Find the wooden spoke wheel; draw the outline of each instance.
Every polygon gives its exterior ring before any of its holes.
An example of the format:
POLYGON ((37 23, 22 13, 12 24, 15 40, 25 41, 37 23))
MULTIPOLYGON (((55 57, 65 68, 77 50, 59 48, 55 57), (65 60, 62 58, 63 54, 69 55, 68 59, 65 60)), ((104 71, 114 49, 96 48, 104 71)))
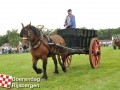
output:
MULTIPOLYGON (((72 59, 72 55, 70 55, 65 58, 65 62, 64 63, 65 67, 69 67, 71 63, 72 59)), ((61 56, 57 57, 59 58, 59 63, 63 64, 63 61, 61 56)))
POLYGON ((97 38, 93 38, 91 41, 89 49, 89 57, 90 63, 92 68, 97 68, 100 64, 100 59, 101 53, 99 40, 97 38))

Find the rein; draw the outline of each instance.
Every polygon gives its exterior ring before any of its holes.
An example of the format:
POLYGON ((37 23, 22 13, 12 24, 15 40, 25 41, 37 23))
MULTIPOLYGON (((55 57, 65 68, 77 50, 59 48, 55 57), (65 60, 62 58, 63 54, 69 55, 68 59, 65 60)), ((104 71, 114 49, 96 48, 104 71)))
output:
MULTIPOLYGON (((36 48, 38 48, 41 44, 43 42, 43 44, 50 52, 50 48, 49 45, 48 47, 49 43, 53 42, 55 46, 56 46, 55 42, 48 36, 42 33, 43 32, 39 31, 40 34, 39 34, 37 39, 33 42, 31 42, 29 37, 30 37, 32 36, 27 37, 23 37, 22 40, 28 40, 30 43, 31 47, 35 49, 36 48), (43 41, 44 36, 45 35, 46 40, 47 38, 48 45, 46 45, 43 41)), ((55 47, 52 52, 54 52, 56 48, 57 47, 55 47)), ((31 35, 31 34, 30 33, 30 35, 31 35)), ((35 35, 35 34, 34 33, 34 35, 35 35)))
MULTIPOLYGON (((32 48, 36 48, 40 45, 42 40, 40 40, 40 36, 41 37, 40 35, 37 39, 38 40, 36 40, 32 43, 30 43, 32 48)), ((30 40, 27 38, 22 38, 22 40, 30 40)))
POLYGON ((41 44, 42 38, 40 41, 41 36, 40 36, 36 39, 38 40, 36 40, 32 43, 31 44, 32 48, 36 48, 41 44))
POLYGON ((42 40, 43 40, 43 35, 41 35, 41 32, 39 36, 32 44, 30 41, 31 40, 26 37, 23 37, 22 40, 28 40, 30 43, 32 48, 36 48, 40 45, 42 40))

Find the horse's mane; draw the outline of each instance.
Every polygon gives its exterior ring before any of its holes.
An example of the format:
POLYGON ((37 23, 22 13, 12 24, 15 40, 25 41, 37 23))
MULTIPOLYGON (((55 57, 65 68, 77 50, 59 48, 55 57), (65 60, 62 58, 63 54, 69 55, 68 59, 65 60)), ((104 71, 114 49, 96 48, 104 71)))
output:
POLYGON ((31 29, 34 34, 38 36, 40 35, 40 30, 34 26, 31 25, 31 29))
POLYGON ((26 28, 30 28, 34 34, 35 35, 39 36, 40 34, 40 30, 34 26, 32 25, 28 25, 23 28, 22 29, 20 33, 21 38, 23 34, 26 33, 25 27, 26 28))

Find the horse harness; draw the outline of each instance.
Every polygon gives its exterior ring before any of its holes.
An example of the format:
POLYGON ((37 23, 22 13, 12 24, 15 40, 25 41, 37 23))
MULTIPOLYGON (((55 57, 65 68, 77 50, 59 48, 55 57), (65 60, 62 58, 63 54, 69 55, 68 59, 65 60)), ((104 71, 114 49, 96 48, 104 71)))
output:
MULTIPOLYGON (((38 38, 37 37, 37 41, 36 39, 33 43, 30 43, 30 44, 32 48, 36 48, 41 44, 43 37, 43 35, 41 31, 40 34, 38 38)), ((30 37, 30 34, 27 35, 30 37)), ((28 33, 29 33, 29 32, 28 31, 28 33)))
POLYGON ((40 34, 38 38, 32 43, 30 43, 31 47, 35 49, 36 48, 40 46, 42 42, 43 42, 43 45, 48 49, 49 53, 50 54, 54 54, 54 53, 57 48, 56 44, 55 43, 50 37, 50 36, 43 34, 40 30, 40 34), (49 43, 53 43, 55 47, 56 48, 53 48, 52 52, 50 49, 51 45, 50 47, 49 43), (48 43, 48 45, 46 45, 43 41, 43 38, 46 38, 48 43))

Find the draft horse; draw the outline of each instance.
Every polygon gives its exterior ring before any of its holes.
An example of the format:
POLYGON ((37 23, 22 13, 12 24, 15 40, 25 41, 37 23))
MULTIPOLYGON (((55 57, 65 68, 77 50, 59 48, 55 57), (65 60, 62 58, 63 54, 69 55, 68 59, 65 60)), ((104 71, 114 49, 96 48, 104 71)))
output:
POLYGON ((118 36, 117 36, 113 38, 113 47, 115 50, 118 46, 118 49, 120 49, 120 37, 118 36))
POLYGON ((52 58, 54 62, 55 68, 54 73, 58 73, 56 74, 60 73, 58 71, 57 60, 56 55, 61 56, 62 58, 63 63, 60 63, 60 60, 59 62, 61 66, 63 71, 66 72, 66 68, 64 64, 63 64, 65 61, 66 53, 64 53, 64 50, 56 47, 57 46, 51 46, 47 43, 53 42, 52 43, 61 45, 62 46, 66 46, 64 39, 61 36, 57 35, 53 35, 49 37, 50 36, 45 35, 42 31, 43 30, 40 30, 34 26, 30 24, 26 26, 25 27, 22 23, 22 28, 20 34, 20 35, 22 38, 22 44, 23 48, 27 48, 29 44, 27 43, 30 43, 31 48, 31 52, 32 58, 33 68, 37 74, 41 74, 43 72, 42 80, 43 79, 47 79, 47 71, 46 73, 47 59, 48 57, 52 57, 52 58), (41 59, 43 63, 43 69, 39 68, 36 67, 38 66, 36 66, 39 59, 41 59))

